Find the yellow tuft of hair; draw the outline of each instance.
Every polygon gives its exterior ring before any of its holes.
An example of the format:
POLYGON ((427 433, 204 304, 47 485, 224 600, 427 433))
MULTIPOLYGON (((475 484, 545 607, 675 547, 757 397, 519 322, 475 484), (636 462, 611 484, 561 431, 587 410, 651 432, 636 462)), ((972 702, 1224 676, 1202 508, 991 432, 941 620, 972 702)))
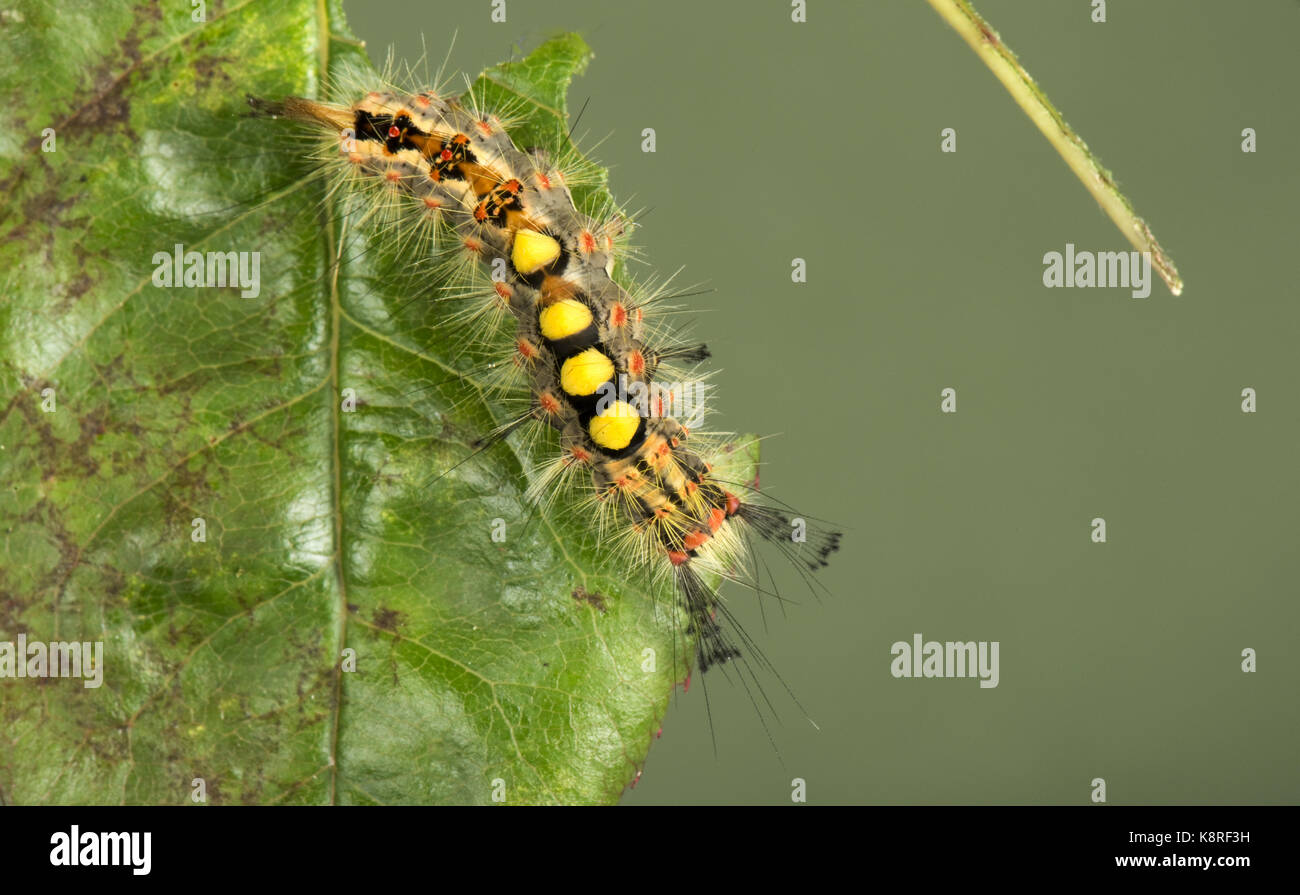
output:
POLYGON ((580 301, 569 298, 554 303, 544 308, 539 315, 539 324, 542 335, 550 341, 557 341, 584 331, 592 323, 593 315, 590 309, 580 301))
POLYGON ((605 409, 592 418, 588 424, 588 431, 593 441, 602 448, 609 450, 621 450, 630 444, 640 425, 640 416, 632 405, 623 401, 614 401, 605 409))
POLYGON ((524 275, 529 275, 553 263, 560 255, 560 244, 553 238, 543 233, 530 230, 520 230, 515 235, 511 254, 513 265, 518 272, 524 275))
POLYGON ((589 348, 564 361, 560 371, 560 386, 568 395, 583 396, 594 394, 602 384, 611 380, 615 371, 612 360, 596 348, 589 348))

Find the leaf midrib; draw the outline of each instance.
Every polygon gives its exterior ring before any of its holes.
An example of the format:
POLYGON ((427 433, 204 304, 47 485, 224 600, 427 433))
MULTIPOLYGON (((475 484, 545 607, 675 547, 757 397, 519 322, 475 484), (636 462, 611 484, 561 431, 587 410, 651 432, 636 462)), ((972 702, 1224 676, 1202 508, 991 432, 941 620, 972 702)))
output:
MULTIPOLYGON (((329 805, 336 804, 338 773, 337 753, 342 699, 342 652, 346 644, 348 613, 341 498, 342 492, 340 447, 342 438, 339 369, 340 334, 342 322, 342 311, 338 287, 341 259, 336 264, 335 235, 329 207, 328 202, 322 206, 322 245, 327 270, 333 269, 329 279, 330 323, 331 328, 329 381, 332 387, 331 405, 332 471, 331 477, 335 572, 337 583, 335 656, 331 657, 335 668, 335 686, 332 700, 328 750, 330 772, 329 805)), ((332 30, 326 0, 316 0, 318 35, 317 59, 319 84, 329 76, 332 30)))

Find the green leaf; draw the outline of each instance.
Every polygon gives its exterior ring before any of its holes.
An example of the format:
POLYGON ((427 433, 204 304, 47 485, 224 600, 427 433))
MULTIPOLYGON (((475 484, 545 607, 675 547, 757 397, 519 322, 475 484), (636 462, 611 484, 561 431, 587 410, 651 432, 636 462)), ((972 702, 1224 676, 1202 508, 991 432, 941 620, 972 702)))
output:
MULTIPOLYGON (((0 678, 0 803, 191 803, 194 778, 202 778, 209 803, 487 803, 503 785, 506 803, 614 801, 636 775, 685 663, 672 599, 625 559, 602 549, 582 512, 538 510, 523 501, 527 468, 555 444, 515 437, 466 463, 470 442, 504 419, 456 335, 424 300, 444 285, 389 240, 341 226, 283 123, 248 117, 243 95, 311 95, 343 65, 368 65, 335 3, 209 4, 207 22, 192 22, 188 4, 24 4, 0 17, 0 83, 6 85, 0 144, 2 302, 0 319, 0 641, 103 641, 102 687, 64 678, 0 678), (260 294, 243 298, 238 288, 156 288, 154 254, 190 251, 260 252, 260 294), (347 247, 336 277, 328 264, 340 243, 347 247), (656 650, 657 671, 643 672, 644 650, 656 650), (339 670, 345 650, 355 651, 355 671, 339 670), (54 152, 44 152, 42 129, 54 128, 54 152), (491 540, 496 519, 505 522, 505 542, 491 540), (356 411, 343 411, 343 389, 351 388, 356 411)), ((559 150, 566 128, 565 88, 590 55, 578 36, 550 40, 521 63, 487 71, 475 89, 491 98, 512 97, 522 114, 521 137, 559 150)), ((752 477, 755 453, 737 449, 728 477, 752 477)), ((585 198, 604 195, 599 178, 585 198)))

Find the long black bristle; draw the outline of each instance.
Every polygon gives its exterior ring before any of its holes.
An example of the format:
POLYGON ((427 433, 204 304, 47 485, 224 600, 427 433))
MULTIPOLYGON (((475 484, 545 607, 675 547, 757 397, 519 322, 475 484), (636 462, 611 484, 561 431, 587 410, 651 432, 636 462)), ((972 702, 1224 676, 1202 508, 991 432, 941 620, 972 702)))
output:
POLYGON ((660 360, 676 360, 688 363, 700 363, 712 356, 707 344, 701 343, 693 345, 676 347, 664 350, 659 353, 660 360))
POLYGON ((728 639, 713 615, 717 602, 716 594, 699 578, 688 561, 676 567, 677 583, 691 620, 690 632, 696 636, 698 669, 702 672, 713 666, 739 657, 741 653, 728 639))
POLYGON ((841 533, 837 531, 830 531, 804 521, 805 540, 794 541, 795 526, 793 518, 781 510, 761 504, 742 502, 736 514, 748 524, 762 537, 780 546, 791 558, 801 562, 814 571, 828 565, 828 556, 839 548, 841 533))
POLYGON ((254 117, 261 117, 278 118, 284 116, 284 104, 281 102, 268 100, 250 95, 245 95, 254 117))

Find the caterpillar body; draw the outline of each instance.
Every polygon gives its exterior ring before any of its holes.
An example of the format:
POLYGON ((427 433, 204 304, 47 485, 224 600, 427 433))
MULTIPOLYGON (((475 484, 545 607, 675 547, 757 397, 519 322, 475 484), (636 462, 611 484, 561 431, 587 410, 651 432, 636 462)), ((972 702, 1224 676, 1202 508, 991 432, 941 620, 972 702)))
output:
POLYGON ((717 621, 732 619, 709 580, 742 578, 737 569, 747 569, 750 533, 775 543, 805 572, 824 566, 841 538, 757 498, 745 485, 719 480, 708 461, 710 445, 671 414, 672 395, 655 391, 658 374, 679 364, 693 364, 709 357, 706 346, 672 341, 656 345, 647 333, 646 296, 636 296, 612 276, 624 225, 617 217, 602 221, 579 210, 569 189, 574 173, 542 151, 520 149, 511 138, 510 109, 486 110, 471 92, 458 99, 431 88, 412 92, 388 88, 340 95, 335 103, 290 96, 280 101, 248 97, 255 114, 301 122, 317 132, 320 140, 316 155, 335 192, 347 193, 419 246, 419 251, 452 265, 482 265, 493 281, 470 316, 486 313, 514 317, 511 372, 527 387, 526 408, 480 441, 486 447, 527 423, 557 431, 561 451, 531 481, 527 497, 543 504, 565 487, 582 487, 602 536, 629 550, 655 574, 671 576, 695 646, 695 666, 701 671, 748 653, 762 657, 737 625, 734 634, 717 621))

